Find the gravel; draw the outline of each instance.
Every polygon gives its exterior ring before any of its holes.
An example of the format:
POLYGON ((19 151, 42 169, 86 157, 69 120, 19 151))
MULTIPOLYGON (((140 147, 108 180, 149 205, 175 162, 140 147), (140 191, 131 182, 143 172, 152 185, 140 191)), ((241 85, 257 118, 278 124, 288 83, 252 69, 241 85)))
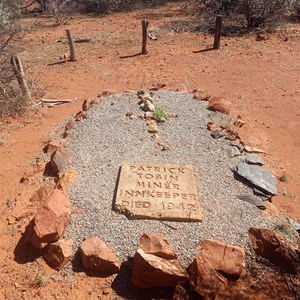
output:
POLYGON ((139 100, 136 94, 119 94, 103 98, 101 103, 92 108, 87 114, 87 118, 77 124, 68 140, 68 149, 74 159, 70 167, 78 169, 79 177, 69 191, 74 211, 73 220, 64 235, 74 237, 77 248, 86 237, 97 235, 107 243, 124 262, 129 256, 133 256, 138 245, 140 236, 144 233, 160 233, 164 234, 179 256, 179 258, 185 267, 189 265, 195 255, 195 247, 204 239, 215 239, 235 245, 247 246, 249 228, 254 226, 263 227, 271 227, 269 221, 261 217, 260 210, 251 204, 238 200, 237 195, 253 193, 251 189, 235 179, 232 170, 242 157, 229 158, 221 147, 230 142, 213 139, 206 127, 209 120, 209 111, 205 109, 207 103, 194 100, 191 94, 165 91, 157 91, 153 96, 155 105, 159 106, 169 113, 176 113, 179 117, 173 117, 159 126, 159 134, 162 141, 169 145, 171 151, 161 151, 161 147, 157 146, 147 131, 146 121, 138 118, 132 120, 125 116, 127 112, 132 112, 137 115, 143 114, 138 105, 139 100), (129 220, 123 215, 113 211, 112 206, 115 187, 119 168, 123 162, 160 163, 192 165, 194 173, 199 196, 202 202, 204 219, 202 223, 178 222, 172 222, 153 220, 129 220))

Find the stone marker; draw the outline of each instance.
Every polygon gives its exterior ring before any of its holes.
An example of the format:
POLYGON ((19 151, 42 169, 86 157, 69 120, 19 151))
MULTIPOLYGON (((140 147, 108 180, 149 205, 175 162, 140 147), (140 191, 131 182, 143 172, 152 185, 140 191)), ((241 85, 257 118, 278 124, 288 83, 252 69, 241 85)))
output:
POLYGON ((194 178, 191 166, 159 164, 123 163, 121 170, 115 202, 115 209, 120 212, 125 214, 132 219, 153 219, 182 221, 202 221, 203 215, 201 210, 194 178))

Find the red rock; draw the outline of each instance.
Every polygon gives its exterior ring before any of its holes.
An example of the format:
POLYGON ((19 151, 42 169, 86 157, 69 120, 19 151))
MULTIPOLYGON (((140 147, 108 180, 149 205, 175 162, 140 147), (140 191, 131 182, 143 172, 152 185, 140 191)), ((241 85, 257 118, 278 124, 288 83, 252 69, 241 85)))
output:
POLYGON ((212 121, 209 121, 208 125, 207 123, 207 128, 208 130, 213 132, 222 130, 222 128, 218 126, 218 124, 212 121))
POLYGON ((231 103, 223 98, 222 97, 212 96, 209 100, 207 107, 207 109, 211 110, 212 111, 217 111, 225 114, 228 115, 230 114, 230 109, 231 103))
POLYGON ((261 212, 263 217, 268 218, 266 217, 271 217, 278 218, 280 214, 279 213, 278 209, 270 202, 269 201, 265 201, 265 205, 266 209, 261 212))
POLYGON ((30 240, 34 247, 40 249, 51 243, 56 242, 62 235, 65 229, 69 223, 71 219, 71 205, 69 199, 66 194, 62 190, 54 189, 38 210, 33 220, 33 225, 32 234, 30 240))
POLYGON ((171 259, 176 259, 177 255, 169 244, 165 236, 161 234, 143 234, 143 235, 140 239, 140 248, 147 254, 152 254, 162 258, 171 259))
POLYGON ((204 101, 208 101, 210 97, 208 93, 204 90, 200 90, 202 89, 198 90, 194 90, 193 92, 194 94, 194 98, 195 100, 204 101))
POLYGON ((68 131, 74 128, 75 124, 76 124, 74 120, 70 120, 65 126, 65 130, 68 131))
POLYGON ((113 89, 106 89, 108 90, 104 90, 102 93, 98 94, 98 97, 107 96, 117 94, 117 91, 113 89))
POLYGON ((86 99, 85 98, 82 104, 82 110, 84 111, 88 111, 90 109, 91 105, 90 101, 86 99))
POLYGON ((152 125, 148 125, 148 132, 151 133, 156 133, 158 131, 158 127, 157 124, 150 124, 152 125))
POLYGON ((73 239, 69 238, 71 239, 65 240, 63 240, 63 239, 51 244, 47 246, 47 251, 43 256, 45 260, 48 264, 51 267, 55 269, 59 269, 65 265, 71 258, 72 257, 72 253, 73 239))
POLYGON ((53 186, 49 184, 45 184, 47 185, 41 187, 34 193, 30 199, 31 202, 37 202, 41 203, 45 201, 47 201, 46 200, 48 196, 53 190, 53 186))
POLYGON ((211 265, 213 269, 231 276, 238 277, 242 275, 245 270, 245 250, 241 247, 235 246, 223 243, 218 241, 212 240, 204 240, 201 246, 201 256, 211 265))
POLYGON ((80 249, 81 256, 83 264, 86 269, 98 271, 104 274, 113 274, 119 272, 121 263, 118 257, 114 253, 106 244, 105 242, 98 237, 94 236, 88 238, 81 244, 80 249))
POLYGON ((246 123, 244 122, 246 121, 243 121, 241 116, 239 114, 235 120, 233 124, 235 124, 233 125, 239 128, 243 127, 246 123))
POLYGON ((142 249, 138 249, 135 254, 134 259, 132 272, 131 279, 133 285, 139 288, 162 287, 175 287, 177 283, 182 281, 186 281, 188 277, 185 270, 177 259, 168 259, 145 253, 142 249))
POLYGON ((71 160, 71 158, 67 151, 65 147, 60 147, 62 148, 58 148, 51 156, 50 162, 53 170, 54 172, 59 173, 63 171, 71 160))
POLYGON ((249 236, 252 242, 253 248, 256 253, 261 256, 267 259, 271 262, 279 267, 283 270, 288 273, 295 274, 297 273, 297 268, 299 265, 299 258, 295 250, 291 248, 286 245, 283 237, 277 233, 269 229, 251 228, 249 231, 249 236))
POLYGON ((197 256, 192 263, 188 268, 189 280, 192 289, 202 296, 206 300, 215 299, 216 296, 225 289, 227 285, 227 281, 224 277, 217 273, 204 257, 200 256, 197 256))
POLYGON ((158 90, 163 88, 166 87, 166 84, 158 82, 155 84, 154 83, 150 89, 151 90, 158 90))
POLYGON ((248 153, 261 153, 266 154, 266 152, 264 150, 257 148, 247 145, 244 146, 244 151, 248 153))
MULTIPOLYGON (((78 122, 79 122, 86 118, 86 115, 85 111, 79 111, 75 116, 75 121, 78 122)), ((66 133, 70 132, 70 130, 68 131, 66 131, 66 133)))
POLYGON ((47 144, 45 148, 47 153, 52 152, 64 146, 65 146, 66 142, 66 140, 65 139, 62 139, 58 140, 52 141, 47 144))

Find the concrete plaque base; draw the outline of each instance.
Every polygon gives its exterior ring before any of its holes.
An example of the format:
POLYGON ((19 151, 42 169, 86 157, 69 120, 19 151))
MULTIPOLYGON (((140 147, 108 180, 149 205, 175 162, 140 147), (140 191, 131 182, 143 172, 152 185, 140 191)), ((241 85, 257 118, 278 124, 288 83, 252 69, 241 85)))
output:
POLYGON ((192 167, 189 166, 162 164, 123 163, 121 169, 115 202, 115 209, 121 213, 124 213, 129 219, 153 219, 177 221, 202 221, 203 217, 195 183, 192 167))

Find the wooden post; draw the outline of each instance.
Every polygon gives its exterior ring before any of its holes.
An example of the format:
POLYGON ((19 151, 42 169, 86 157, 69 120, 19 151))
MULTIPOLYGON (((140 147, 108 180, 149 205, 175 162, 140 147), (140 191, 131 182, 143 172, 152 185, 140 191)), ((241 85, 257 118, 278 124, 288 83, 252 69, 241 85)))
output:
POLYGON ((75 44, 73 38, 72 34, 70 29, 67 29, 66 32, 67 36, 70 49, 70 62, 75 62, 76 60, 75 44))
POLYGON ((31 94, 26 81, 24 71, 20 57, 16 54, 13 54, 11 58, 11 62, 14 73, 16 77, 21 90, 23 95, 29 103, 30 101, 31 103, 31 94))
POLYGON ((148 50, 147 52, 147 44, 148 32, 148 28, 149 22, 146 20, 142 20, 142 39, 143 37, 142 42, 142 52, 140 53, 145 54, 147 54, 148 50))
POLYGON ((220 47, 221 32, 222 22, 222 17, 221 15, 217 15, 216 19, 215 28, 215 33, 213 49, 219 49, 220 47))

